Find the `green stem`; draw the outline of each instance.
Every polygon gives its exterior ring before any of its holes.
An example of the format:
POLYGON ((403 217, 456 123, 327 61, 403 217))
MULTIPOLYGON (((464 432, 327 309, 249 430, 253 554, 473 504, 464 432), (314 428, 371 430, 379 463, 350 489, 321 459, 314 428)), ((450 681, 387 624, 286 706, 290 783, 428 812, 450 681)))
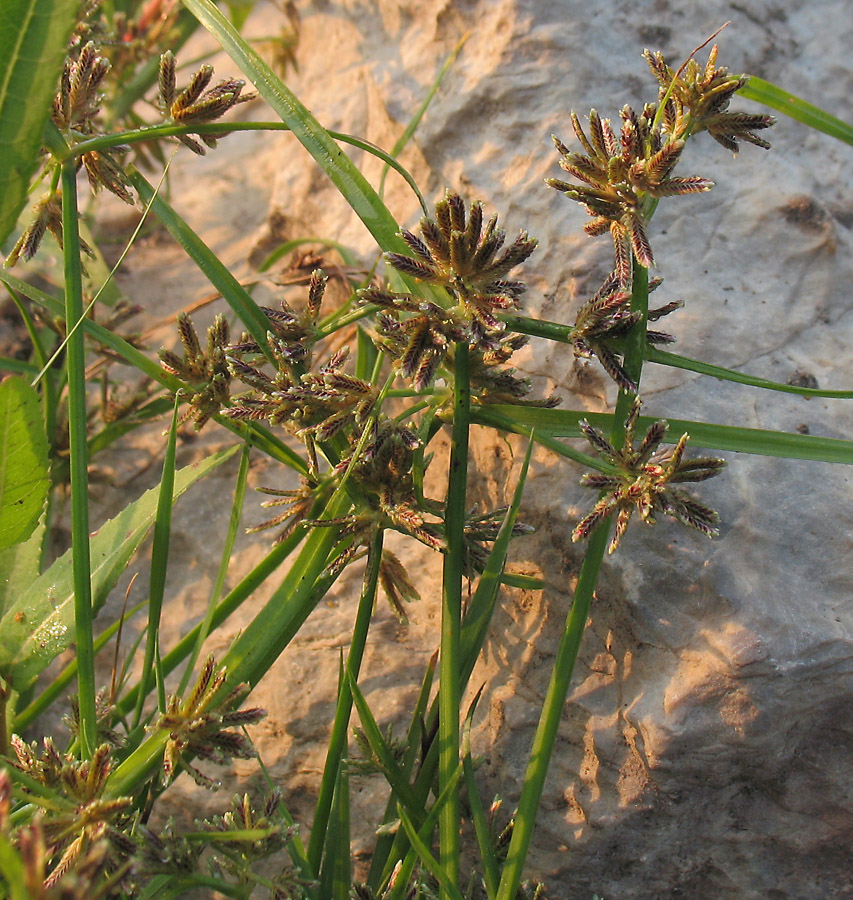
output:
MULTIPOLYGON (((459 684, 460 667, 459 663, 463 574, 464 570, 464 530, 466 502, 470 400, 470 375, 469 350, 467 344, 455 344, 454 370, 454 407, 445 520, 446 547, 443 568, 440 669, 439 718, 439 789, 443 790, 455 773, 459 764, 460 731, 459 726, 460 691, 459 684)), ((454 884, 459 883, 459 806, 457 796, 452 796, 439 816, 439 835, 441 866, 454 884)), ((442 888, 441 896, 447 898, 447 891, 442 888)))
MULTIPOLYGON (((348 680, 343 678, 338 697, 336 712, 328 747, 320 790, 316 804, 308 851, 309 862, 313 871, 319 871, 337 777, 342 755, 345 750, 353 699, 348 680)), ((384 532, 379 528, 372 539, 365 576, 346 666, 353 680, 357 680, 367 639, 370 620, 375 601, 381 560, 384 532)))
POLYGON ((203 644, 211 632, 215 613, 225 582, 239 526, 245 494, 250 461, 250 446, 247 442, 242 448, 235 488, 231 514, 218 572, 210 597, 204 619, 200 624, 195 644, 184 671, 177 693, 183 695, 189 684, 190 679, 200 656, 203 644))
MULTIPOLYGON (((610 520, 606 519, 592 532, 575 590, 573 602, 566 624, 552 672, 523 783, 516 821, 497 893, 496 900, 514 900, 520 884, 558 731, 610 532, 610 520)), ((642 316, 626 337, 624 367, 629 377, 639 386, 646 344, 646 325, 648 306, 648 271, 634 260, 631 308, 640 312, 642 316)), ((634 398, 629 392, 619 391, 611 440, 617 448, 624 442, 624 426, 634 398)))
MULTIPOLYGON (((68 406, 73 557, 72 561, 75 602, 75 635, 78 664, 78 685, 81 747, 84 758, 91 758, 97 743, 91 578, 88 503, 88 460, 84 333, 78 329, 70 337, 67 347, 68 406)), ((62 166, 62 221, 65 279, 65 329, 70 331, 83 315, 82 274, 79 239, 75 165, 70 162, 62 166)))
MULTIPOLYGON (((172 500, 174 482, 178 411, 179 402, 176 396, 164 459, 152 547, 152 559, 150 579, 146 644, 139 691, 132 726, 133 730, 139 725, 152 678, 154 673, 155 661, 159 652, 159 630, 165 586, 170 541, 172 500)), ((161 714, 166 710, 161 708, 161 714)))
POLYGON ((514 900, 518 891, 555 742, 562 716, 601 564, 609 535, 609 523, 605 520, 591 535, 575 591, 571 611, 568 617, 547 690, 542 712, 534 739, 521 793, 521 798, 496 900, 514 900))

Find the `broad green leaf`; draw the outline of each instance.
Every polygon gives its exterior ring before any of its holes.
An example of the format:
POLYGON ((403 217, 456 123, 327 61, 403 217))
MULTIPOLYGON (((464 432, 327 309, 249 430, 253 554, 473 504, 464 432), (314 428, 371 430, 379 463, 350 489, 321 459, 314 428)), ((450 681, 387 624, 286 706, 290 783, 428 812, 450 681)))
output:
POLYGON ((0 622, 11 600, 24 590, 38 577, 45 529, 45 521, 43 516, 27 540, 4 549, 0 551, 0 622))
MULTIPOLYGON (((70 549, 33 583, 7 610, 0 623, 0 673, 18 692, 29 686, 35 678, 72 641, 74 608, 72 573, 72 555, 70 549)), ((155 520, 160 488, 154 487, 103 526, 91 539, 91 572, 94 611, 100 608, 155 520)), ((193 484, 232 456, 236 450, 234 446, 180 470, 176 475, 173 502, 193 484)))
POLYGON ((43 507, 48 488, 48 448, 39 396, 25 379, 9 377, 0 384, 0 550, 26 540, 35 528, 43 507))
POLYGON ((1 0, 0 5, 0 185, 0 245, 8 238, 25 203, 29 184, 39 164, 39 153, 44 127, 50 113, 52 99, 57 87, 68 43, 80 6, 79 0, 1 0))

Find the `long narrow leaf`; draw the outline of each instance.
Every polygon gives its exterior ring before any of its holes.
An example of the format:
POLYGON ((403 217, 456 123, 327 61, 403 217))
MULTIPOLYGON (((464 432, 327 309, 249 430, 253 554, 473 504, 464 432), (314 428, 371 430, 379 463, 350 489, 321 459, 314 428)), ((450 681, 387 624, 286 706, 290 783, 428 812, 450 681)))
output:
POLYGON ((710 364, 672 353, 648 345, 646 349, 646 361, 694 372, 723 380, 747 385, 776 392, 836 399, 853 399, 853 390, 826 390, 818 388, 810 388, 776 382, 710 364))
MULTIPOLYGON (((314 818, 308 850, 308 857, 313 870, 318 869, 325 841, 325 834, 338 772, 346 750, 346 743, 352 707, 352 696, 347 679, 343 679, 339 689, 335 717, 330 735, 318 799, 315 805, 314 818)), ((380 528, 372 539, 370 551, 346 665, 347 670, 357 679, 360 670, 367 639, 371 615, 375 605, 383 545, 383 532, 380 528)))
MULTIPOLYGON (((691 435, 691 446, 769 456, 847 464, 853 464, 853 441, 774 431, 667 418, 670 428, 670 434, 675 440, 683 431, 691 435)), ((506 423, 515 422, 511 430, 525 433, 532 425, 539 432, 548 432, 555 437, 580 437, 579 420, 585 419, 598 428, 607 430, 612 427, 614 416, 608 413, 591 413, 584 411, 544 409, 501 405, 481 407, 472 412, 472 422, 506 428, 506 423)), ((656 420, 648 416, 639 416, 637 429, 647 428, 656 420)))
POLYGON ((759 102, 788 116, 808 126, 849 144, 853 144, 853 125, 845 122, 825 111, 801 99, 770 82, 755 76, 750 76, 748 84, 739 91, 740 96, 759 102))
POLYGON ((8 378, 0 384, 0 550, 26 540, 33 533, 43 509, 49 485, 48 468, 48 446, 39 396, 26 380, 18 378, 8 378))
POLYGON ((320 165, 366 225, 383 249, 405 251, 405 246, 397 234, 399 227, 379 197, 358 169, 344 154, 330 135, 301 102, 283 83, 210 0, 183 0, 184 4, 212 34, 272 108, 290 128, 297 138, 320 165))
MULTIPOLYGON (((384 251, 406 252, 407 246, 399 236, 399 226, 377 193, 337 144, 332 136, 276 75, 210 0, 181 0, 184 4, 214 36, 271 107, 290 128, 293 133, 329 177, 384 251)), ((418 295, 430 297, 440 304, 446 302, 446 292, 426 284, 419 284, 407 276, 391 271, 392 284, 399 282, 418 295)))
POLYGON ((269 327, 269 321, 249 294, 219 259, 177 213, 155 190, 153 186, 135 168, 129 171, 129 179, 143 202, 150 205, 153 212, 173 237, 184 249, 210 282, 232 308, 246 328, 270 360, 274 362, 266 337, 269 327))
POLYGON ((154 524, 145 653, 143 663, 139 696, 134 717, 134 728, 139 724, 149 685, 153 677, 155 660, 159 659, 159 635, 162 606, 164 597, 169 554, 173 503, 172 499, 175 475, 175 464, 178 416, 178 403, 176 399, 166 445, 156 513, 154 524))
POLYGON ((362 730, 373 752, 379 760, 385 776, 400 802, 422 823, 424 818, 424 812, 393 755, 379 728, 363 694, 352 675, 348 673, 347 681, 360 718, 362 730))
POLYGON ((422 864, 439 883, 442 891, 452 900, 463 900, 463 896, 458 887, 458 876, 447 871, 433 856, 424 840, 420 836, 414 825, 401 804, 399 810, 401 821, 411 844, 420 859, 422 864))
MULTIPOLYGON (((419 831, 419 835, 424 845, 430 841, 441 811, 451 795, 455 795, 458 790, 457 786, 463 773, 462 767, 458 766, 453 776, 446 787, 438 796, 419 831)), ((406 855, 397 873, 394 887, 387 900, 400 900, 407 895, 407 889, 410 885, 411 876, 419 855, 415 849, 411 849, 406 855)), ((399 810, 396 803, 393 810, 399 810)), ((405 828, 401 834, 405 837, 405 828)))

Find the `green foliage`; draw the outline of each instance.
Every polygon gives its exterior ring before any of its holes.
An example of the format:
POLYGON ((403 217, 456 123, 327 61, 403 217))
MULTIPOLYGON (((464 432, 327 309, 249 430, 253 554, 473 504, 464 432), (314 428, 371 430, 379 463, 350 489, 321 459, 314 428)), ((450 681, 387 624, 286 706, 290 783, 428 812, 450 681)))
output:
MULTIPOLYGON (((35 678, 73 639, 74 610, 73 606, 72 561, 74 552, 72 547, 34 581, 22 588, 21 592, 8 606, 0 623, 0 676, 20 691, 29 686, 35 678)), ((147 534, 156 517, 159 489, 152 488, 101 527, 91 541, 91 571, 94 612, 99 609, 147 534)), ((176 472, 173 503, 194 484, 233 455, 237 448, 232 447, 176 472)))
POLYGON ((59 75, 66 57, 68 41, 74 27, 79 6, 78 0, 6 0, 0 7, 0 183, 4 186, 0 196, 0 244, 5 242, 25 204, 30 182, 39 164, 38 152, 42 142, 42 134, 49 117, 59 75))
POLYGON ((38 394, 24 379, 8 378, 0 384, 0 550, 24 541, 32 534, 43 509, 49 483, 48 472, 48 444, 44 429, 43 414, 38 394))

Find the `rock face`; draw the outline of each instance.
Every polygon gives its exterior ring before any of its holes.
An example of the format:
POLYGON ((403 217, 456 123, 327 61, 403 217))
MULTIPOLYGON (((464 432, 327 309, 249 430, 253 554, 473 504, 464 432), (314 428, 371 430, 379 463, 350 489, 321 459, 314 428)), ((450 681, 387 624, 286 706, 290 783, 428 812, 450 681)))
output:
MULTIPOLYGON (((665 519, 652 529, 633 522, 620 549, 605 563, 544 799, 529 871, 545 880, 549 897, 747 900, 853 897, 849 850, 853 833, 853 619, 850 609, 852 512, 849 470, 844 466, 728 453, 729 469, 696 492, 722 513, 722 536, 713 543, 665 519)), ((402 158, 431 202, 448 186, 496 211, 510 234, 524 227, 541 243, 524 268, 530 314, 571 323, 578 305, 598 287, 610 264, 610 242, 581 233, 586 214, 542 181, 560 173, 550 134, 573 143, 569 111, 616 116, 624 102, 640 107, 656 90, 640 54, 646 45, 676 64, 726 20, 733 23, 718 37, 721 64, 766 78, 849 120, 853 21, 843 0, 812 4, 707 1, 698 7, 659 0, 592 4, 566 0, 417 0, 370 3, 328 0, 302 5, 298 71, 289 84, 324 125, 391 147, 426 94, 444 60, 466 33, 467 41, 402 158)), ((649 231, 664 284, 655 299, 686 302, 667 322, 679 353, 778 381, 812 378, 823 388, 851 387, 853 244, 853 156, 849 147, 783 118, 771 132, 772 152, 746 145, 737 159, 707 138, 689 142, 680 174, 698 173, 717 182, 710 194, 663 201, 649 231)), ((571 529, 595 496, 577 485, 579 471, 541 451, 534 458, 522 515, 538 533, 517 543, 513 568, 543 576, 545 592, 509 594, 473 684, 488 685, 476 739, 484 758, 484 797, 499 792, 509 808, 515 800, 583 549, 570 541, 571 529)), ((223 196, 193 195, 179 209, 204 233, 210 204, 251 203, 249 235, 257 255, 280 241, 316 235, 351 246, 369 266, 375 255, 369 236, 289 135, 263 144, 235 134, 202 163, 223 196)), ((333 708, 339 648, 346 646, 361 573, 348 573, 259 690, 256 700, 272 714, 258 730, 261 755, 290 792, 314 789, 333 708)), ((847 438, 853 431, 851 403, 758 391, 679 370, 648 367, 642 382, 647 414, 847 438)), ((412 609, 408 631, 380 609, 361 684, 382 724, 403 720, 434 644, 438 616, 435 558, 407 543, 400 551, 421 575, 424 603, 412 609)), ((596 363, 579 364, 566 346, 532 342, 519 361, 541 391, 562 394, 566 408, 612 409, 614 390, 596 363)), ((472 451, 472 491, 481 502, 505 503, 523 446, 478 431, 472 451)), ((419 215, 413 195, 392 172, 385 197, 398 220, 411 227, 419 215)), ((368 847, 379 787, 366 781, 352 820, 366 822, 358 846, 368 847)), ((187 557, 206 542, 203 509, 187 532, 187 557)), ((358 161, 376 185, 382 164, 365 154, 358 161)), ((246 566, 258 558, 257 537, 240 543, 246 566)), ((212 244, 235 255, 228 238, 208 228, 212 244)), ((257 482, 282 487, 268 470, 257 482)), ((223 647, 239 626, 216 637, 223 647)))

